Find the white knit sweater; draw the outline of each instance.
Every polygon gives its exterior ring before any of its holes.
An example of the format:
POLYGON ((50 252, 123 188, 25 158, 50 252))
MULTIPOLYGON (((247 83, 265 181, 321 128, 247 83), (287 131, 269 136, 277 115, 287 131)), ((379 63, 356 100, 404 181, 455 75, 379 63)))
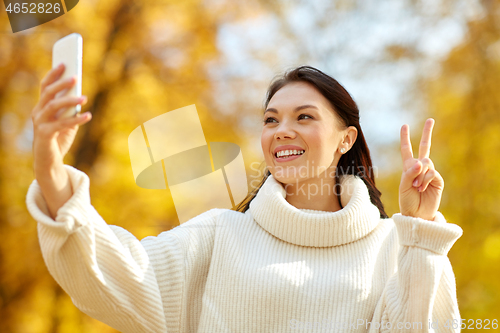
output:
POLYGON ((390 219, 380 219, 379 209, 371 203, 366 185, 358 176, 341 177, 341 184, 355 190, 341 199, 349 204, 335 213, 294 208, 286 200, 284 187, 271 176, 267 180, 245 213, 222 209, 212 209, 156 237, 147 237, 140 241, 123 228, 108 225, 90 203, 88 175, 66 164, 74 194, 58 211, 55 221, 51 217, 37 181, 33 181, 28 191, 26 201, 29 212, 38 223, 39 240, 44 259, 50 272, 81 311, 123 332, 373 332, 396 331, 443 332, 454 331, 453 319, 460 321, 454 275, 447 254, 454 243, 462 234, 462 228, 446 221, 439 211, 434 222, 396 214, 390 219))

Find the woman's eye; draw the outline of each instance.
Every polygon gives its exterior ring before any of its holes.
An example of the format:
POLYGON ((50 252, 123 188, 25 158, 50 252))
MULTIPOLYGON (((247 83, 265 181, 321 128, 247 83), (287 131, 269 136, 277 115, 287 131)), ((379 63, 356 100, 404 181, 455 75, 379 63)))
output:
POLYGON ((300 117, 299 118, 302 116, 304 116, 308 117, 312 119, 312 117, 306 114, 302 114, 298 116, 300 117))
MULTIPOLYGON (((276 121, 277 123, 277 120, 276 119, 272 117, 269 117, 263 120, 264 124, 269 123, 272 121, 276 121)), ((299 115, 298 119, 301 119, 302 116, 311 118, 312 120, 313 118, 313 117, 309 115, 305 114, 300 114, 302 115, 299 115)), ((306 119, 308 118, 303 118, 306 119)))

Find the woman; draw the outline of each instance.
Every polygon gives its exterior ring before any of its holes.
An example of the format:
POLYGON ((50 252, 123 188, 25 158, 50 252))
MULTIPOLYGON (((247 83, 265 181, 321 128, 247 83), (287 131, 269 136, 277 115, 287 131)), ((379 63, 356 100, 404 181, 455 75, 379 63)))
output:
POLYGON ((426 120, 417 160, 413 157, 407 124, 401 128, 401 148, 403 171, 400 188, 400 212, 388 219, 375 184, 369 152, 360 127, 357 106, 345 89, 331 77, 311 67, 303 66, 290 71, 271 84, 266 101, 261 142, 268 170, 260 186, 239 205, 238 210, 212 209, 169 231, 139 241, 123 228, 106 224, 90 203, 88 177, 83 172, 63 163, 63 157, 70 147, 78 127, 91 119, 89 115, 61 120, 52 117, 59 108, 85 102, 71 97, 54 99, 55 93, 75 83, 58 80, 63 68, 51 70, 41 83, 41 99, 33 111, 35 176, 27 196, 27 208, 38 223, 41 249, 49 271, 82 311, 124 332, 279 332, 301 330, 342 332, 417 331, 458 331, 460 319, 456 296, 455 278, 446 253, 463 232, 459 226, 447 222, 438 210, 444 183, 429 157, 433 119, 426 120))

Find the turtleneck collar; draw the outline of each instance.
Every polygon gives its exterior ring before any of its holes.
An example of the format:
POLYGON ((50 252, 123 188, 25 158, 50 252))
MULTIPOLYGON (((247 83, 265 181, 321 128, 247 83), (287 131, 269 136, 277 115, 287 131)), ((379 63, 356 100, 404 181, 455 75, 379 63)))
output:
POLYGON ((267 231, 276 237, 290 243, 301 246, 320 247, 328 247, 340 245, 355 241, 369 234, 380 221, 380 213, 377 207, 371 203, 367 187, 360 177, 352 175, 345 175, 340 177, 341 193, 341 201, 344 206, 341 210, 333 212, 303 209, 298 209, 286 201, 286 191, 282 184, 270 175, 260 189, 255 198, 251 201, 249 209, 256 222, 267 231))

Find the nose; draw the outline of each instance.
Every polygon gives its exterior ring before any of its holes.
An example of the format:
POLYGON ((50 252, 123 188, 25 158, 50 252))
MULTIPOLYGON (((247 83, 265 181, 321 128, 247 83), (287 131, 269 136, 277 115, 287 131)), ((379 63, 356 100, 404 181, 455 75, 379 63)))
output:
POLYGON ((292 126, 288 125, 287 122, 282 122, 284 123, 279 124, 276 130, 274 137, 276 139, 282 139, 286 138, 293 139, 295 136, 296 135, 294 130, 293 130, 292 126))

